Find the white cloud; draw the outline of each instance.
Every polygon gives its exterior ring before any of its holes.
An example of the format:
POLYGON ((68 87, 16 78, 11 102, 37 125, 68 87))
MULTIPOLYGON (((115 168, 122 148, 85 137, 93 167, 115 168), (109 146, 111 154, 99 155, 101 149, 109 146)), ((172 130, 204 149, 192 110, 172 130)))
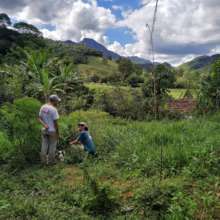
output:
POLYGON ((115 23, 115 17, 112 15, 110 10, 97 6, 94 0, 92 3, 85 3, 79 0, 72 4, 70 8, 68 8, 63 12, 64 14, 56 20, 55 24, 57 28, 54 35, 63 40, 69 39, 74 40, 79 40, 84 37, 91 37, 97 40, 101 41, 104 31, 115 23))
POLYGON ((111 10, 98 6, 96 0, 89 0, 85 1, 81 0, 49 0, 43 1, 23 0, 23 4, 19 6, 19 1, 16 2, 18 9, 15 14, 13 8, 10 9, 8 5, 2 6, 0 1, 0 9, 4 6, 6 11, 13 14, 18 20, 24 20, 36 25, 45 24, 50 24, 56 27, 56 29, 51 31, 46 29, 41 30, 45 36, 55 39, 64 40, 73 40, 78 41, 84 37, 91 37, 100 42, 104 42, 104 33, 107 28, 114 26, 116 19, 111 10))
MULTIPOLYGON (((220 21, 219 16, 220 4, 220 0, 187 0, 183 1, 175 0, 161 0, 159 6, 155 35, 155 42, 158 60, 176 62, 190 56, 192 56, 204 53, 208 53, 218 44, 220 44, 220 21)), ((133 44, 131 48, 125 46, 124 49, 127 53, 136 53, 132 55, 140 54, 142 57, 149 58, 150 45, 149 42, 149 33, 145 27, 146 23, 151 24, 152 20, 155 3, 155 1, 143 0, 142 3, 150 3, 143 7, 132 11, 126 12, 123 20, 118 22, 118 26, 124 26, 129 28, 136 34, 137 42, 133 44)))
MULTIPOLYGON (((59 40, 69 40, 78 41, 85 37, 92 38, 104 44, 110 49, 123 55, 135 56, 140 56, 149 59, 150 55, 149 34, 146 28, 146 23, 151 23, 155 4, 155 0, 140 0, 141 8, 124 10, 123 7, 114 4, 113 0, 103 0, 112 2, 112 10, 97 5, 97 0, 8 0, 0 0, 0 10, 14 16, 18 20, 24 20, 36 25, 49 24, 55 27, 55 30, 41 29, 45 36, 51 38, 59 40), (134 36, 135 42, 131 44, 122 45, 116 41, 110 44, 105 32, 110 27, 125 27, 129 29, 134 36), (113 13, 114 10, 120 10, 123 17, 119 22, 113 13)), ((155 42, 157 54, 157 60, 176 63, 198 55, 214 53, 220 51, 220 18, 219 14, 220 8, 220 0, 159 0, 158 18, 156 26, 155 38, 155 42)), ((118 38, 123 38, 123 36, 118 36, 118 38)))
POLYGON ((116 11, 123 11, 125 9, 120 5, 112 5, 112 9, 116 11))

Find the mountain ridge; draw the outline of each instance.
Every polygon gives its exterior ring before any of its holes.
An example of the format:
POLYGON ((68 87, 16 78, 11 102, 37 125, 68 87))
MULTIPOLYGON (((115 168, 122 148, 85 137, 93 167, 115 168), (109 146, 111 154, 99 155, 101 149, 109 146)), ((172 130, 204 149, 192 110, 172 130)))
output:
POLYGON ((103 57, 108 58, 110 58, 114 60, 117 60, 121 58, 126 58, 133 62, 133 63, 142 65, 151 64, 152 64, 152 62, 143 58, 136 56, 132 56, 126 57, 122 56, 117 53, 107 49, 105 46, 100 43, 99 43, 93 39, 89 38, 84 38, 83 40, 78 43, 81 44, 82 44, 92 49, 95 49, 103 54, 103 57))
POLYGON ((220 59, 220 54, 215 54, 213 55, 205 55, 199 56, 185 63, 181 64, 178 68, 181 68, 187 70, 192 70, 201 72, 206 70, 210 70, 212 64, 216 62, 216 61, 220 59))

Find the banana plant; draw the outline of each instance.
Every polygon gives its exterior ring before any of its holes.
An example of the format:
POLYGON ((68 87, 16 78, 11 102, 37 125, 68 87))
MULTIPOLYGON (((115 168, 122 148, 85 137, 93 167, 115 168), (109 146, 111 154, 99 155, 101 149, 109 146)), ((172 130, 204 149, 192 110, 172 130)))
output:
POLYGON ((37 91, 43 94, 46 103, 47 100, 48 102, 48 97, 51 93, 58 92, 63 92, 62 88, 63 87, 57 84, 59 76, 55 76, 51 73, 50 75, 49 71, 49 67, 55 62, 55 59, 50 59, 47 52, 46 51, 30 52, 24 51, 26 55, 27 58, 27 62, 23 64, 27 66, 28 72, 28 76, 32 78, 34 82, 35 87, 37 91))

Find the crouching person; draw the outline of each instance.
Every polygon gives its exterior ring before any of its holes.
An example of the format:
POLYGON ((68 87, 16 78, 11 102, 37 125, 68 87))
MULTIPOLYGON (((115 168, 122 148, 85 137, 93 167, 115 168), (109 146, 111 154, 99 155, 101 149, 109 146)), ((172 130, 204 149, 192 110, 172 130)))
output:
POLYGON ((59 134, 58 123, 59 115, 56 107, 61 100, 60 99, 57 95, 51 95, 49 98, 49 102, 41 107, 39 114, 39 121, 42 125, 43 126, 42 131, 42 139, 41 156, 41 160, 43 164, 55 164, 56 150, 59 134))
POLYGON ((96 154, 96 148, 92 138, 88 130, 89 130, 87 124, 83 122, 82 122, 78 124, 78 129, 80 133, 78 137, 74 140, 70 142, 71 145, 75 145, 80 144, 83 146, 83 150, 89 154, 90 155, 95 156, 96 154))

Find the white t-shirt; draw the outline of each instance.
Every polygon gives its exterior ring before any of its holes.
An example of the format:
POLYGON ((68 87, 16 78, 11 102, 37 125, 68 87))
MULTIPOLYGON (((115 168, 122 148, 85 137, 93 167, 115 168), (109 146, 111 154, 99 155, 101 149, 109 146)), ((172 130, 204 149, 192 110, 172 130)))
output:
POLYGON ((54 126, 54 121, 59 119, 59 115, 57 110, 54 106, 47 104, 46 104, 42 106, 39 113, 39 116, 45 124, 47 124, 49 128, 48 129, 49 132, 53 132, 56 131, 55 124, 54 126))

